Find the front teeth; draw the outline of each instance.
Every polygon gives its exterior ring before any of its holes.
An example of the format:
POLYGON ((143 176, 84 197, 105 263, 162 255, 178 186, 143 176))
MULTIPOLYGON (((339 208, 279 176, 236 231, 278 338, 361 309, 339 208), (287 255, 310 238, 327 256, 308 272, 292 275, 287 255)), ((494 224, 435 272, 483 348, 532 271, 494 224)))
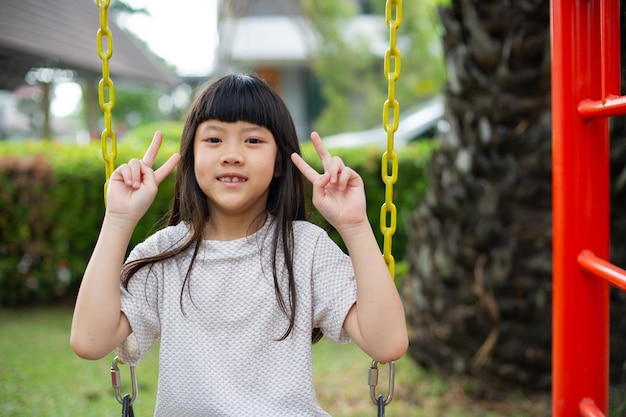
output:
POLYGON ((218 179, 223 182, 245 182, 245 179, 237 177, 222 177, 218 179))

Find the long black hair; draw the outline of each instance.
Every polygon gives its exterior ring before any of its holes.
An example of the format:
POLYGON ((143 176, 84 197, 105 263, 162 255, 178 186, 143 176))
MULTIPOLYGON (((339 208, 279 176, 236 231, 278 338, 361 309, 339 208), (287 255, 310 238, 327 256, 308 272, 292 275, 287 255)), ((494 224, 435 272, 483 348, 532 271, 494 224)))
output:
MULTIPOLYGON (((225 75, 208 84, 196 98, 189 110, 183 130, 180 145, 181 158, 176 172, 173 202, 168 221, 168 227, 185 221, 190 230, 189 238, 178 246, 158 255, 135 260, 124 265, 121 277, 126 287, 133 274, 143 267, 172 257, 186 250, 193 250, 192 260, 187 271, 181 292, 181 309, 184 288, 188 283, 193 265, 203 239, 205 226, 211 215, 207 199, 197 182, 194 172, 194 141, 197 128, 204 121, 213 119, 225 122, 246 121, 266 128, 273 134, 278 149, 275 165, 275 172, 279 172, 280 176, 275 176, 270 184, 266 208, 266 213, 271 215, 277 224, 272 243, 272 270, 277 301, 281 309, 289 318, 289 325, 279 340, 285 339, 294 328, 297 298, 293 264, 293 221, 306 219, 303 176, 291 162, 290 155, 295 152, 300 154, 299 142, 292 118, 283 100, 267 83, 254 74, 247 75, 225 75), (278 273, 284 266, 288 274, 288 294, 282 294, 278 273), (285 266, 277 264, 279 250, 284 254, 285 266)), ((313 341, 319 339, 320 333, 316 329, 313 334, 313 341)))

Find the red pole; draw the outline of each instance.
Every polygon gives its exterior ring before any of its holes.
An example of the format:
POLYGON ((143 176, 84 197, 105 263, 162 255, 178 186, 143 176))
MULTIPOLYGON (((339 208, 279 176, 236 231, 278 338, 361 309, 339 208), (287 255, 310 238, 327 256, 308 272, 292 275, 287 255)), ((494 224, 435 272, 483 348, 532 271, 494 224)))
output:
POLYGON ((582 271, 576 258, 587 248, 600 258, 607 259, 609 250, 609 158, 608 123, 606 119, 584 119, 577 109, 581 101, 602 99, 602 68, 600 32, 601 10, 600 0, 551 0, 553 155, 553 377, 552 400, 553 417, 578 417, 581 400, 590 398, 605 415, 608 407, 609 303, 609 287, 605 281, 582 271))

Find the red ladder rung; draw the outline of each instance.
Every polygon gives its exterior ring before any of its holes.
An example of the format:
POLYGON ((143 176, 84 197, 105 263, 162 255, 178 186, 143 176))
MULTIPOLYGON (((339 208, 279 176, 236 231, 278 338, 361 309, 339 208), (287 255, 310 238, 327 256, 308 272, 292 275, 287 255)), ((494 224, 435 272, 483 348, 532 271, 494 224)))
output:
POLYGON ((626 291, 626 270, 620 268, 596 256, 590 250, 583 250, 578 257, 578 262, 581 267, 594 275, 605 279, 612 284, 624 291, 626 291))
POLYGON ((604 413, 600 410, 593 400, 589 398, 584 398, 580 403, 579 409, 582 417, 606 417, 604 413))
POLYGON ((583 100, 579 103, 578 108, 579 114, 584 118, 607 117, 618 116, 626 114, 626 96, 609 96, 603 100, 583 100))

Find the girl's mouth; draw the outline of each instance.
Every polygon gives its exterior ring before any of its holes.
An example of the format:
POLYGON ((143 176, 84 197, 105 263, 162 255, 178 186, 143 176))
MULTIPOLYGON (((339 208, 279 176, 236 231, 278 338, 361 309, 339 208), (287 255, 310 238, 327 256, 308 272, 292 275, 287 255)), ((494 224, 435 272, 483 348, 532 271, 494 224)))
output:
POLYGON ((218 177, 217 180, 221 182, 234 183, 242 182, 246 182, 247 180, 248 179, 236 176, 224 176, 222 177, 218 177))

